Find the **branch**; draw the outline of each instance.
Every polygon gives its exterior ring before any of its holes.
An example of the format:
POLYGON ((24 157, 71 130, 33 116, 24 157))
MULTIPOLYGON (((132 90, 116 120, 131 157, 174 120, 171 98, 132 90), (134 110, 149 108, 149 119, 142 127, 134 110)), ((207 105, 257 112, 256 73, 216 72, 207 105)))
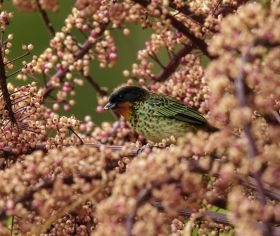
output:
POLYGON ((41 16, 43 21, 47 28, 51 36, 54 37, 55 35, 55 30, 45 10, 42 9, 40 2, 40 0, 35 0, 36 5, 39 12, 41 16))
MULTIPOLYGON (((151 197, 151 193, 153 189, 159 187, 160 183, 151 186, 140 191, 137 197, 135 206, 134 208, 127 216, 125 224, 126 231, 126 235, 129 236, 133 236, 132 232, 135 219, 138 210, 140 206, 149 201, 151 197)), ((226 214, 223 214, 207 210, 205 211, 200 213, 200 215, 197 219, 209 221, 213 221, 220 224, 234 226, 230 221, 230 220, 226 214)), ((194 212, 188 209, 184 209, 180 211, 179 210, 178 215, 185 217, 190 217, 194 212)), ((160 202, 154 201, 155 202, 151 202, 151 205, 163 212, 165 211, 163 206, 162 206, 160 202)), ((256 222, 256 227, 262 231, 262 232, 266 232, 266 224, 264 223, 258 222, 257 224, 256 222)), ((275 236, 280 234, 280 227, 272 227, 272 232, 271 236, 275 236)), ((175 181, 171 180, 169 181, 173 182, 175 181)))
POLYGON ((275 118, 280 125, 280 116, 278 112, 276 111, 272 111, 272 113, 275 118))
MULTIPOLYGON (((249 106, 246 94, 245 83, 245 75, 244 66, 249 60, 249 52, 250 48, 254 46, 253 44, 251 47, 250 45, 248 52, 245 53, 241 58, 241 67, 239 71, 238 75, 235 81, 236 95, 240 108, 243 108, 249 106)), ((248 147, 248 156, 249 158, 252 163, 255 159, 257 155, 257 150, 251 131, 251 123, 247 123, 243 125, 245 137, 247 141, 248 147)), ((257 191, 259 195, 259 199, 263 207, 266 203, 266 201, 263 190, 261 180, 260 181, 261 173, 258 171, 253 174, 256 182, 257 187, 257 191)))
MULTIPOLYGON (((35 193, 43 189, 49 189, 53 188, 54 185, 57 178, 53 178, 55 179, 45 180, 44 182, 40 183, 33 187, 28 191, 24 194, 16 199, 14 202, 15 205, 20 203, 27 207, 31 208, 30 207, 27 203, 33 200, 33 197, 35 193)), ((92 176, 84 174, 79 174, 78 177, 83 179, 88 182, 92 181, 93 180, 101 180, 103 176, 99 175, 92 176)), ((74 179, 76 177, 71 174, 66 176, 62 177, 62 180, 63 184, 67 185, 71 185, 75 183, 74 179)), ((5 208, 0 211, 0 221, 4 220, 10 215, 7 215, 7 209, 5 208)))
MULTIPOLYGON (((280 193, 279 189, 274 188, 270 186, 268 185, 270 184, 263 183, 263 190, 265 195, 271 199, 278 201, 280 201, 280 193)), ((249 176, 248 180, 247 180, 241 176, 238 176, 239 180, 241 181, 243 185, 253 189, 256 191, 257 191, 257 186, 254 178, 250 177, 249 176)))
POLYGON ((186 45, 175 54, 174 56, 160 73, 156 76, 152 78, 153 80, 158 81, 163 81, 169 78, 169 76, 173 74, 180 63, 181 59, 182 58, 189 53, 190 53, 193 48, 191 43, 190 43, 186 45))
MULTIPOLYGON (((210 173, 211 167, 207 168, 205 168, 199 165, 198 161, 189 158, 190 166, 190 171, 196 172, 209 175, 212 177, 219 178, 220 174, 216 172, 217 173, 210 173)), ((264 182, 263 186, 264 194, 268 197, 273 200, 280 201, 280 190, 276 189, 277 188, 272 187, 268 184, 265 184, 264 182)), ((257 191, 257 185, 254 178, 250 177, 246 178, 242 176, 237 173, 235 176, 235 177, 239 182, 240 180, 240 184, 248 187, 253 189, 257 191)), ((221 163, 218 162, 220 161, 219 159, 215 159, 215 157, 211 157, 213 158, 213 161, 212 166, 217 165, 218 167, 221 163)))
MULTIPOLYGON (((105 147, 112 150, 114 152, 120 152, 125 151, 123 155, 124 156, 128 157, 132 157, 136 156, 144 150, 142 148, 132 147, 127 150, 124 149, 124 146, 105 145, 96 143, 97 144, 91 143, 83 143, 83 145, 98 149, 99 150, 103 147, 105 147)), ((35 151, 39 150, 43 151, 47 151, 45 142, 40 144, 38 144, 33 148, 26 151, 28 152, 22 153, 21 154, 21 155, 28 154, 30 154, 35 151)), ((13 152, 12 148, 6 147, 2 149, 0 149, 0 157, 3 156, 9 156, 18 155, 18 154, 13 152)))
MULTIPOLYGON (((124 150, 124 146, 109 145, 105 145, 96 143, 84 143, 83 145, 90 147, 95 148, 100 151, 103 147, 110 149, 114 152, 120 152, 120 156, 127 157, 134 157, 140 154, 145 148, 132 147, 126 148, 124 150)), ((263 186, 265 195, 271 199, 273 200, 280 201, 280 191, 277 189, 272 187, 268 184, 264 184, 263 186)), ((199 172, 199 173, 208 174, 210 170, 204 168, 199 165, 198 161, 188 158, 188 160, 190 163, 190 171, 199 172)), ((246 178, 236 174, 236 178, 240 181, 242 185, 246 186, 255 190, 257 190, 257 186, 254 179, 250 177, 247 180, 246 178)), ((37 144, 31 151, 31 149, 26 153, 20 153, 23 154, 29 154, 37 150, 48 151, 46 150, 46 146, 43 142, 42 144, 37 144)), ((15 155, 12 151, 12 149, 10 148, 3 148, 0 152, 0 157, 3 156, 10 156, 15 155)), ((214 177, 219 178, 219 173, 210 173, 210 175, 214 177)), ((213 163, 219 161, 218 159, 214 159, 213 163)))
MULTIPOLYGON (((197 219, 209 221, 213 221, 220 224, 234 226, 230 221, 230 220, 226 214, 219 213, 212 211, 207 210, 205 211, 200 213, 200 215, 197 219)), ((179 215, 185 217, 190 217, 194 212, 188 209, 184 209, 179 212, 179 215)), ((272 235, 270 236, 276 236, 280 234, 280 227, 272 227, 272 235)), ((164 211, 164 207, 158 202, 153 202, 152 205, 161 211, 165 212, 164 211)), ((264 232, 265 231, 265 227, 264 223, 259 222, 257 223, 256 224, 256 228, 257 228, 264 232)))
MULTIPOLYGON (((246 75, 245 74, 244 65, 248 62, 250 58, 249 53, 250 53, 250 49, 255 46, 256 42, 253 42, 249 47, 247 52, 242 55, 241 60, 241 64, 239 72, 237 77, 235 81, 236 95, 240 108, 244 108, 249 106, 249 105, 246 94, 245 83, 245 79, 246 75)), ((251 163, 253 164, 257 157, 257 149, 251 130, 251 124, 252 123, 248 122, 244 124, 243 128, 245 137, 247 141, 248 149, 248 156, 251 163)), ((266 200, 262 182, 261 181, 261 170, 260 170, 253 172, 253 177, 255 181, 257 193, 258 193, 258 198, 263 208, 264 208, 266 204, 266 200)), ((266 222, 265 227, 266 225, 265 235, 270 235, 270 227, 266 222)))
POLYGON ((7 76, 5 70, 5 66, 3 58, 3 54, 2 43, 1 41, 0 56, 0 84, 3 98, 5 102, 5 108, 8 112, 8 115, 10 120, 12 124, 15 124, 16 122, 15 114, 14 114, 12 106, 12 102, 7 86, 7 76))
POLYGON ((203 15, 199 15, 195 14, 194 13, 190 11, 189 7, 186 5, 185 5, 182 7, 177 7, 176 4, 171 1, 170 2, 169 6, 174 9, 178 11, 194 21, 195 22, 201 25, 203 25, 205 20, 205 17, 203 15))
POLYGON ((205 43, 205 41, 195 36, 182 22, 178 21, 175 17, 170 14, 168 14, 167 13, 166 18, 169 19, 173 27, 177 29, 178 31, 183 33, 187 38, 189 38, 193 45, 195 46, 203 52, 205 56, 206 56, 211 59, 212 59, 216 58, 212 56, 208 53, 207 47, 209 46, 205 43))
POLYGON ((127 234, 125 235, 129 236, 132 236, 132 231, 134 223, 138 208, 148 200, 149 200, 150 196, 151 196, 151 192, 152 188, 148 188, 141 190, 137 197, 136 202, 136 204, 132 212, 129 213, 127 217, 125 225, 127 234))
POLYGON ((84 76, 85 78, 88 82, 96 91, 100 96, 107 96, 108 94, 108 92, 104 89, 90 76, 84 76))
MULTIPOLYGON (((69 70, 68 66, 67 68, 61 69, 58 70, 50 79, 45 86, 43 90, 43 96, 42 94, 43 100, 43 101, 46 99, 55 88, 52 83, 52 80, 56 80, 58 78, 61 82, 69 70)), ((83 58, 84 55, 91 49, 94 44, 92 43, 90 39, 87 39, 84 44, 83 44, 79 50, 75 55, 75 61, 76 61, 83 58)), ((101 26, 101 29, 97 37, 101 35, 104 31, 106 27, 106 25, 101 26)))
MULTIPOLYGON (((164 16, 167 17, 165 18, 170 20, 172 26, 178 30, 178 31, 183 33, 192 43, 195 46, 203 52, 208 58, 213 59, 215 58, 209 54, 207 50, 207 46, 208 47, 204 40, 201 39, 195 36, 182 22, 178 21, 175 17, 168 13, 164 16)), ((133 1, 139 4, 143 7, 147 7, 149 5, 150 1, 140 0, 135 0, 133 1)), ((162 10, 160 9, 159 9, 160 11, 162 10)), ((160 15, 162 15, 161 13, 160 15)))

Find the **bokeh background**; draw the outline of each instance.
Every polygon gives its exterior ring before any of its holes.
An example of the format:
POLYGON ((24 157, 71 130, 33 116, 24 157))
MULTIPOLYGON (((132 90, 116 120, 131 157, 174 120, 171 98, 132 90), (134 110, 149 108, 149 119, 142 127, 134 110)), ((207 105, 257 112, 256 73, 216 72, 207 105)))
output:
MULTIPOLYGON (((91 70, 91 76, 102 86, 108 87, 110 93, 113 88, 127 80, 122 74, 122 71, 126 69, 130 70, 132 63, 136 62, 137 51, 145 47, 145 42, 149 37, 151 32, 143 29, 137 25, 126 25, 130 30, 130 36, 123 36, 123 30, 119 29, 112 31, 118 50, 119 59, 112 69, 107 68, 103 69, 99 68, 99 64, 96 62, 92 63, 91 70)), ((14 13, 14 18, 9 27, 8 28, 8 33, 13 33, 14 35, 13 46, 10 54, 10 58, 23 54, 21 48, 23 44, 27 44, 32 43, 34 46, 33 55, 39 55, 48 47, 51 37, 44 24, 38 12, 22 12, 15 8, 11 1, 4 1, 4 9, 14 13)), ((92 116, 93 121, 98 124, 102 121, 110 121, 114 119, 109 112, 97 113, 96 110, 97 100, 95 91, 85 81, 85 85, 76 89, 77 94, 75 99, 77 103, 66 116, 74 115, 81 120, 86 115, 92 116)), ((60 9, 57 13, 48 12, 49 17, 54 26, 56 31, 60 31, 60 30, 64 23, 64 20, 71 11, 75 0, 60 0, 60 9)), ((18 82, 15 78, 11 78, 11 82, 15 84, 23 84, 26 82, 18 82)), ((84 40, 81 34, 77 34, 76 36, 82 43, 84 40)), ((164 53, 160 53, 163 61, 166 61, 164 53)), ((28 61, 32 58, 30 56, 24 59, 28 61)), ((15 70, 20 67, 19 61, 15 70)), ((62 111, 59 111, 60 114, 66 114, 62 111)))

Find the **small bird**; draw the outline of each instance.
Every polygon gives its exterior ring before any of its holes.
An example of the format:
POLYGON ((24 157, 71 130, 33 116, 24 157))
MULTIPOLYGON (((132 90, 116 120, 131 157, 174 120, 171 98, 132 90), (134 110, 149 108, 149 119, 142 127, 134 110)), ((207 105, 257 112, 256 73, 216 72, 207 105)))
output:
POLYGON ((109 101, 104 108, 106 110, 111 109, 118 114, 125 118, 136 132, 152 142, 159 142, 171 136, 178 137, 185 135, 188 132, 195 132, 198 130, 205 130, 211 132, 217 131, 217 129, 208 124, 207 120, 197 111, 168 96, 150 92, 142 88, 135 86, 125 86, 116 91, 110 96, 109 101))

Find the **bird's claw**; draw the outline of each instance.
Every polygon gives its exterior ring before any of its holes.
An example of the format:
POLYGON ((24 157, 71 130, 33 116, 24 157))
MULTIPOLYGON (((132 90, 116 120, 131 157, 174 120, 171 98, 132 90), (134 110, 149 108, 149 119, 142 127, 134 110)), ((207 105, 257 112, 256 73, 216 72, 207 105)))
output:
POLYGON ((142 153, 146 153, 147 154, 151 152, 153 147, 154 146, 149 145, 151 144, 147 144, 143 146, 137 150, 137 155, 138 155, 142 153))

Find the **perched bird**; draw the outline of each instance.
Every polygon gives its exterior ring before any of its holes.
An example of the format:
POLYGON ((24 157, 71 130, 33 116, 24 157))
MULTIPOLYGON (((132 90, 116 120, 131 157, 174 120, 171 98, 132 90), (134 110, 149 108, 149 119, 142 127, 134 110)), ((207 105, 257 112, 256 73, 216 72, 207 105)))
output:
POLYGON ((116 91, 110 96, 109 101, 104 108, 106 110, 111 109, 118 114, 122 115, 131 125, 137 133, 142 135, 147 139, 154 142, 159 142, 163 139, 172 136, 177 137, 185 135, 188 132, 195 132, 200 129, 210 131, 216 131, 217 129, 209 125, 207 121, 198 111, 183 104, 176 100, 165 95, 162 95, 150 92, 142 88, 134 86, 125 86, 116 91))

